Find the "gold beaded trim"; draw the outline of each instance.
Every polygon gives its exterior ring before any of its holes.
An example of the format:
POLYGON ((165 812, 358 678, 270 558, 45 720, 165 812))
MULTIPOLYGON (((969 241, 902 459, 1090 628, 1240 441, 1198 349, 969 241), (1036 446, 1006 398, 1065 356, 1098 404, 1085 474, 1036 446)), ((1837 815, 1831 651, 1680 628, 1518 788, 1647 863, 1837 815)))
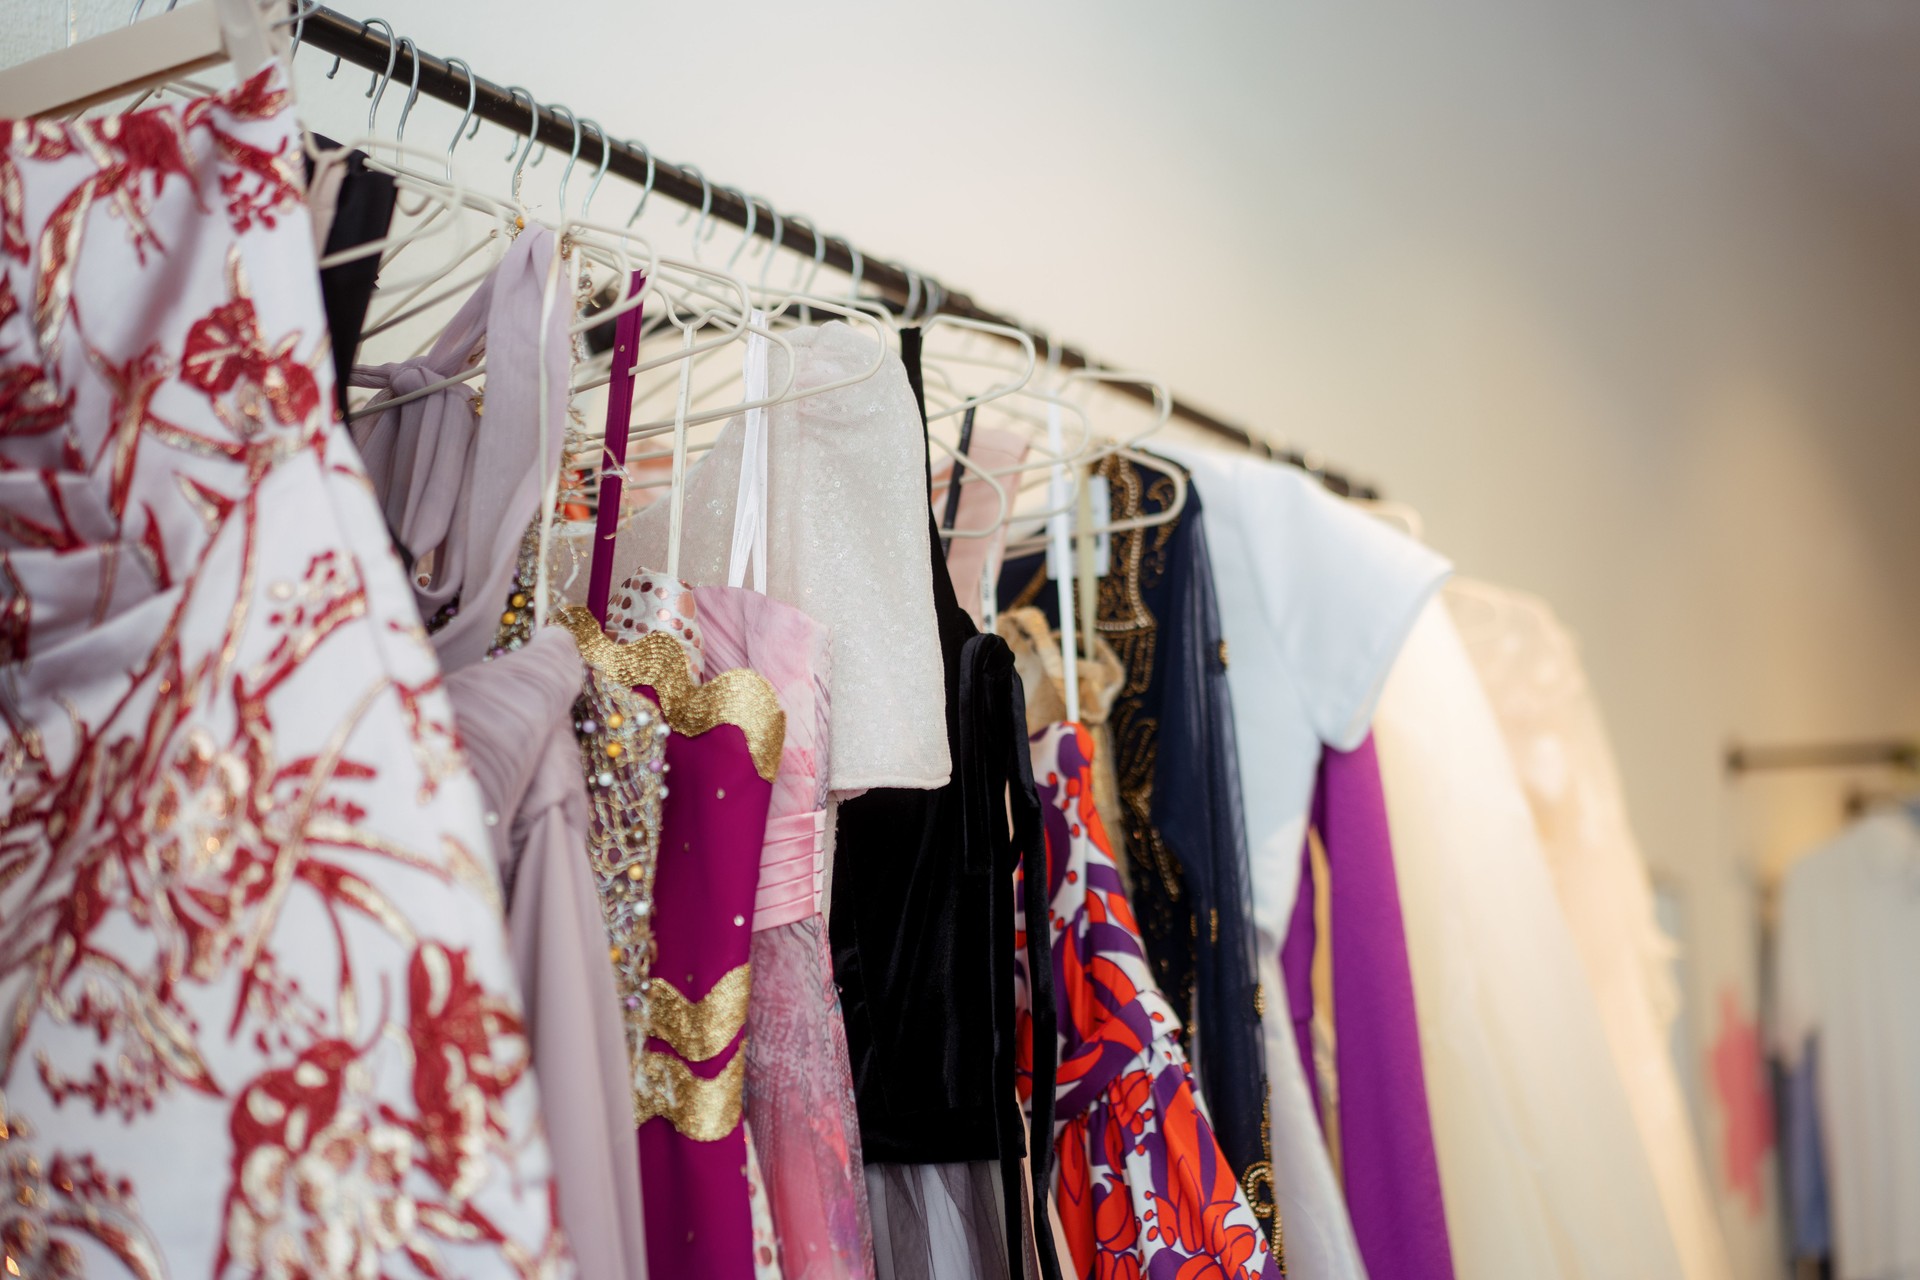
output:
POLYGON ((740 1123, 746 1054, 738 1052, 719 1075, 710 1079, 696 1076, 684 1062, 671 1054, 649 1053, 643 1058, 633 1098, 636 1123, 643 1124, 654 1117, 668 1120, 679 1133, 694 1141, 713 1142, 729 1136, 740 1123))
POLYGON ((743 731, 758 774, 771 784, 777 776, 785 738, 785 714, 771 685, 756 672, 743 668, 727 671, 704 683, 694 683, 685 649, 665 633, 651 632, 636 641, 622 644, 607 637, 589 611, 576 605, 554 616, 554 621, 572 631, 585 662, 623 684, 653 688, 666 721, 683 736, 697 736, 725 723, 743 731))
POLYGON ((650 1029, 650 973, 655 953, 652 918, 661 810, 667 791, 664 754, 669 728, 650 700, 589 667, 573 712, 590 808, 587 853, 595 879, 625 1027, 629 1060, 638 1064, 644 1053, 650 1029))
MULTIPOLYGON (((1271 1155, 1250 1165, 1241 1177, 1241 1187, 1255 1216, 1267 1236, 1279 1271, 1285 1274, 1284 1226, 1276 1199, 1271 1155)), ((1269 1153, 1271 1149, 1270 1110, 1263 1079, 1262 1119, 1260 1129, 1262 1150, 1269 1153)))
POLYGON ((651 1035, 663 1040, 688 1061, 706 1061, 724 1051, 747 1021, 751 966, 744 962, 721 977, 700 1001, 691 1001, 669 981, 655 975, 648 990, 652 1008, 651 1035))

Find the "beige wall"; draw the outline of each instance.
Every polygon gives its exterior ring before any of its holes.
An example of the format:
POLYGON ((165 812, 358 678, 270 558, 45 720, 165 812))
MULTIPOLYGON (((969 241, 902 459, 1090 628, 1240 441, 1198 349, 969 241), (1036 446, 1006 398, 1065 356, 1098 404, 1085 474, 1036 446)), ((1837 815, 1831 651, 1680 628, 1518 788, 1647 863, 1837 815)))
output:
MULTIPOLYGON (((1723 782, 1718 756, 1727 739, 1794 740, 1920 731, 1920 500, 1920 281, 1909 267, 1910 230, 1803 146, 1743 59, 1670 5, 1381 0, 1368 4, 946 3, 681 4, 396 0, 384 15, 431 51, 466 56, 483 75, 528 86, 874 248, 932 269, 984 300, 1051 325, 1112 360, 1152 369, 1198 401, 1372 477, 1424 515, 1428 538, 1471 573, 1543 594, 1582 637, 1649 855, 1688 912, 1690 1011, 1701 1039, 1723 986, 1753 1006, 1754 866, 1820 836, 1839 820, 1839 779, 1723 782)), ((345 133, 363 124, 362 75, 327 85, 303 54, 305 98, 316 120, 345 133)), ((1744 1276, 1769 1274, 1768 1218, 1735 1210, 1744 1276)), ((13 38, 12 52, 63 37, 66 9, 12 0, 44 23, 13 38)), ((452 118, 423 107, 413 140, 444 140, 452 118)), ((462 155, 494 167, 505 141, 491 128, 462 155)), ((600 213, 624 217, 629 195, 610 184, 600 213)), ((87 0, 80 25, 124 16, 87 0)), ((671 244, 673 218, 649 214, 649 225, 671 244)))

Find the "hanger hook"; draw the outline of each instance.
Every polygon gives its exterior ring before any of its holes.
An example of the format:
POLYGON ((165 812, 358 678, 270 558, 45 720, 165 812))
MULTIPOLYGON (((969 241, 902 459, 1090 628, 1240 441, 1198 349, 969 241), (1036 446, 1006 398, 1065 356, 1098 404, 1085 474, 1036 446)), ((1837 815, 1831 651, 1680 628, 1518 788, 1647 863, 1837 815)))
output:
MULTIPOLYGON (((765 200, 773 224, 769 244, 758 279, 759 286, 764 289, 766 285, 766 277, 779 248, 782 247, 785 220, 770 200, 765 200)), ((749 197, 750 203, 755 198, 749 197)))
POLYGON ((550 105, 547 109, 550 115, 557 117, 564 112, 572 129, 572 144, 568 163, 563 170, 558 189, 558 199, 561 218, 563 222, 566 216, 566 190, 570 176, 577 162, 582 143, 582 130, 579 122, 572 109, 564 104, 557 103, 550 105))
POLYGON ((526 95, 530 111, 530 126, 523 145, 517 138, 507 158, 513 160, 512 179, 517 185, 528 155, 535 148, 540 116, 540 110, 530 91, 521 86, 509 86, 510 100, 521 94, 526 95))
POLYGON ((947 296, 945 288, 934 278, 928 277, 926 283, 929 296, 926 318, 931 320, 937 317, 947 296))
POLYGON ((841 237, 849 252, 851 259, 851 280, 848 296, 850 301, 859 302, 859 288, 862 282, 864 271, 864 262, 862 254, 847 238, 841 237))
MULTIPOLYGON (((446 176, 450 182, 453 154, 474 113, 477 96, 477 84, 470 66, 464 59, 453 57, 446 60, 449 73, 456 65, 464 71, 469 82, 469 94, 465 112, 454 133, 450 138, 446 148, 445 165, 446 176)), ((479 122, 475 122, 476 130, 479 122)))
POLYGON ((741 200, 746 209, 746 221, 742 237, 725 264, 725 269, 731 271, 741 253, 752 238, 757 224, 757 208, 753 200, 737 188, 722 187, 721 190, 741 200))
POLYGON ((369 29, 376 25, 385 28, 389 52, 388 60, 384 72, 373 73, 365 96, 371 99, 366 133, 371 137, 375 135, 375 121, 385 90, 393 75, 398 56, 399 46, 392 27, 386 20, 377 17, 368 19, 363 24, 363 28, 369 29))
POLYGON ((912 324, 915 320, 921 296, 921 285, 919 273, 911 267, 901 268, 907 276, 909 283, 908 296, 901 313, 902 323, 912 324))
MULTIPOLYGON (((296 11, 292 21, 294 30, 289 49, 288 58, 289 66, 297 53, 303 39, 305 19, 320 7, 320 0, 296 0, 296 11)), ((144 0, 136 0, 134 13, 137 17, 144 0)))
POLYGON ((579 122, 582 127, 591 126, 600 143, 602 154, 598 167, 584 199, 580 215, 583 220, 587 217, 593 200, 609 168, 611 159, 611 141, 598 121, 586 117, 579 122))
POLYGON ((647 164, 646 175, 641 196, 625 225, 630 228, 640 216, 654 188, 655 174, 655 160, 650 150, 645 144, 630 138, 626 145, 637 149, 645 156, 647 164))
MULTIPOLYGON (((334 63, 325 74, 325 78, 331 80, 335 78, 341 67, 342 63, 342 56, 337 54, 334 63)), ((369 26, 369 20, 362 19, 360 23, 359 35, 363 37, 367 34, 369 26)), ((135 19, 144 5, 145 0, 138 0, 134 12, 135 19)))
POLYGON ((417 45, 411 37, 402 37, 399 43, 406 48, 412 67, 409 90, 396 129, 396 145, 402 143, 409 116, 418 99, 420 90, 421 61, 417 45))
MULTIPOLYGON (((826 246, 825 238, 819 228, 808 215, 797 213, 789 216, 788 221, 805 225, 812 234, 814 241, 814 248, 811 261, 811 269, 807 274, 805 286, 798 286, 794 291, 804 293, 810 292, 824 261, 826 246)), ((794 279, 797 287, 800 277, 800 269, 806 269, 804 260, 796 271, 794 279)))
MULTIPOLYGON (((698 262, 701 233, 706 226, 711 213, 712 191, 709 181, 698 166, 691 164, 680 165, 683 173, 691 172, 701 182, 703 193, 699 222, 695 226, 691 244, 693 259, 698 262)), ((693 213, 689 208, 676 225, 684 225, 693 213)))

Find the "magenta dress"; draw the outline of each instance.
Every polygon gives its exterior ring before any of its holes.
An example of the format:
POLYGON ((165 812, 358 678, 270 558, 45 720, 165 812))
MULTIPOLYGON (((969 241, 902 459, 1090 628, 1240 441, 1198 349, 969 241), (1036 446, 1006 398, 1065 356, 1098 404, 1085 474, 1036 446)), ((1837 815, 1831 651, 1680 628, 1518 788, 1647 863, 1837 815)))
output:
POLYGON ((694 590, 705 652, 713 665, 749 667, 772 683, 786 712, 784 747, 772 797, 754 901, 746 1079, 748 1120, 766 1187, 783 1280, 866 1280, 874 1274, 871 1234, 847 1044, 821 911, 825 866, 830 656, 828 628, 799 609, 743 588, 699 587, 694 590))
POLYGON ((747 1173, 748 1149, 742 1121, 751 922, 771 796, 782 750, 786 719, 771 685, 751 670, 703 671, 702 627, 693 590, 662 575, 643 573, 628 583, 615 601, 606 630, 635 657, 636 689, 657 703, 670 730, 654 889, 654 962, 647 990, 650 1036, 636 1072, 636 1111, 649 1266, 652 1275, 751 1280, 755 1274, 747 1173))

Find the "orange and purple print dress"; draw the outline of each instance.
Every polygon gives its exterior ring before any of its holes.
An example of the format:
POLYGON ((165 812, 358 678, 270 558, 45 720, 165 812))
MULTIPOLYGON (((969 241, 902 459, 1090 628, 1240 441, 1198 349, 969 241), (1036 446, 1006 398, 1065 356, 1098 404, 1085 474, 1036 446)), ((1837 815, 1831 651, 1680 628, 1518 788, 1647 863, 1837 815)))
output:
MULTIPOLYGON (((1033 768, 1046 826, 1053 981, 1060 1044, 1054 1145, 1057 1164, 1054 1198, 1075 1275, 1085 1280, 1239 1280, 1281 1277, 1282 1271, 1199 1103, 1178 1034, 1178 1017, 1157 988, 1093 799, 1091 735, 1075 724, 1052 724, 1032 737, 1033 768)), ((1023 1094, 1032 1088, 1024 1069, 1032 1049, 1024 964, 1018 967, 1023 1094)))

